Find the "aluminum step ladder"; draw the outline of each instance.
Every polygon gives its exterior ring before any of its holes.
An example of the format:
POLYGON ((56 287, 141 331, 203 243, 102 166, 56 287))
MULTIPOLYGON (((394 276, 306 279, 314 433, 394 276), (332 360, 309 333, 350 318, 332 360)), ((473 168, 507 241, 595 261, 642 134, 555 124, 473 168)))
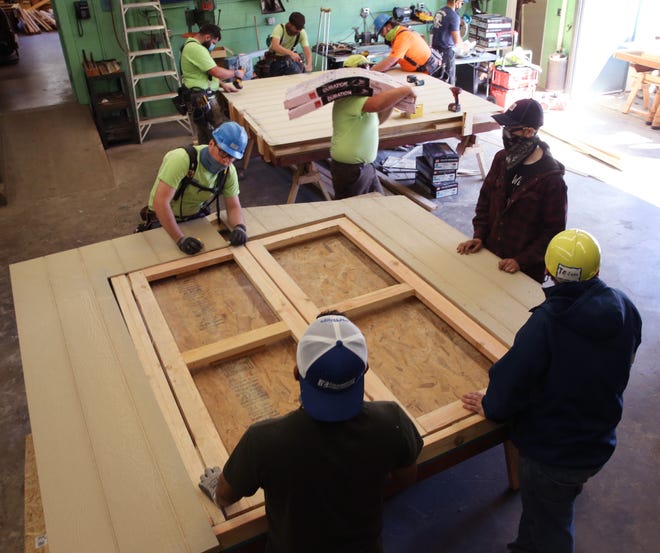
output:
POLYGON ((180 80, 171 46, 170 39, 160 1, 128 1, 120 0, 125 42, 128 61, 128 69, 131 94, 138 126, 140 143, 142 143, 153 125, 174 122, 179 124, 192 135, 192 128, 187 114, 181 115, 175 109, 170 100, 175 97, 180 86, 180 80), (141 72, 145 66, 152 68, 158 64, 163 70, 141 72), (156 110, 160 115, 149 115, 156 110), (144 42, 145 37, 150 41, 144 42))

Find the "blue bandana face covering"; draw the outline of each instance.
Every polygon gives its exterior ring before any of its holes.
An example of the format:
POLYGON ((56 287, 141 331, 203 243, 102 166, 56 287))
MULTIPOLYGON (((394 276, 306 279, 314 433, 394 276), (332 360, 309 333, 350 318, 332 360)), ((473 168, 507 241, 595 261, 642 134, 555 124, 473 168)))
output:
POLYGON ((225 169, 224 165, 217 161, 211 156, 208 146, 201 150, 200 155, 200 159, 203 166, 210 172, 216 174, 220 172, 225 169))

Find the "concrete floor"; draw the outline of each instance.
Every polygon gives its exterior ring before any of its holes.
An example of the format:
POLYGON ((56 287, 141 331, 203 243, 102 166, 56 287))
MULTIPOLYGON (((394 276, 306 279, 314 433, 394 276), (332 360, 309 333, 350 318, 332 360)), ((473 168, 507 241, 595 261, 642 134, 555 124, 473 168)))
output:
MULTIPOLYGON (((629 384, 617 451, 606 467, 587 484, 576 509, 577 552, 613 551, 631 553, 655 553, 660 535, 660 481, 657 463, 660 447, 656 409, 660 393, 660 308, 656 274, 660 266, 660 193, 660 131, 653 131, 638 117, 618 113, 625 96, 609 96, 587 106, 573 106, 566 112, 548 112, 546 125, 597 142, 620 155, 624 171, 614 170, 581 154, 560 141, 547 137, 556 156, 570 168, 566 178, 569 188, 569 225, 585 228, 599 238, 604 251, 601 275, 607 282, 626 291, 637 304, 644 320, 644 339, 629 384)), ((20 193, 20 188, 29 185, 39 159, 46 155, 69 155, 39 133, 23 144, 18 155, 9 159, 0 155, 0 170, 9 204, 0 208, 0 358, 4 360, 0 374, 0 552, 17 553, 23 550, 23 489, 24 437, 30 431, 8 270, 11 263, 131 233, 164 152, 189 141, 177 127, 153 129, 144 145, 122 144, 104 152, 94 131, 79 138, 92 153, 106 155, 110 186, 99 189, 89 185, 100 178, 92 172, 79 178, 79 190, 66 185, 67 175, 53 174, 35 198, 20 193)), ((428 552, 505 552, 504 544, 514 537, 520 508, 517 495, 507 491, 503 455, 498 447, 410 488, 386 504, 385 537, 387 553, 428 552)), ((70 109, 73 98, 56 33, 19 38, 21 59, 16 66, 0 67, 0 146, 6 152, 15 134, 6 122, 34 116, 35 110, 70 109)), ((255 158, 241 184, 241 202, 246 206, 285 203, 288 192, 289 171, 271 168, 255 158)), ((478 176, 461 177, 458 196, 443 200, 435 214, 467 235, 471 232, 471 219, 481 180, 478 176)), ((480 137, 488 164, 501 143, 497 131, 480 137)), ((320 200, 317 191, 304 187, 298 197, 299 202, 320 200)), ((475 159, 464 158, 462 168, 476 169, 475 159)), ((86 110, 77 110, 80 118, 88 118, 86 110)))

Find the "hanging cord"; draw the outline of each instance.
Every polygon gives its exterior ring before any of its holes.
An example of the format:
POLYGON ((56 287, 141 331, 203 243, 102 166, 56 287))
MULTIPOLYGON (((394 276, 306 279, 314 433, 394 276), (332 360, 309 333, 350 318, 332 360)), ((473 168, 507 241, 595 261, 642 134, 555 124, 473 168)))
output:
POLYGON ((113 6, 113 0, 108 0, 108 3, 111 16, 113 31, 116 42, 120 49, 124 54, 128 54, 124 47, 118 35, 116 25, 113 6))

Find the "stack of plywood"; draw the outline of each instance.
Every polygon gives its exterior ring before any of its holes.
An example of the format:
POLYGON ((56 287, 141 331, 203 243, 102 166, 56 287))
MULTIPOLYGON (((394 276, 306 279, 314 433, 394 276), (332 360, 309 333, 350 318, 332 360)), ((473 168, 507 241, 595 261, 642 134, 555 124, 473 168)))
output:
MULTIPOLYGON (((293 119, 320 108, 334 100, 351 96, 369 96, 403 86, 401 82, 383 73, 373 72, 359 68, 344 68, 326 72, 316 78, 298 84, 288 89, 285 94, 284 106, 288 111, 289 118, 293 119)), ((395 106, 402 111, 415 114, 416 103, 414 98, 407 98, 402 100, 395 106)))

